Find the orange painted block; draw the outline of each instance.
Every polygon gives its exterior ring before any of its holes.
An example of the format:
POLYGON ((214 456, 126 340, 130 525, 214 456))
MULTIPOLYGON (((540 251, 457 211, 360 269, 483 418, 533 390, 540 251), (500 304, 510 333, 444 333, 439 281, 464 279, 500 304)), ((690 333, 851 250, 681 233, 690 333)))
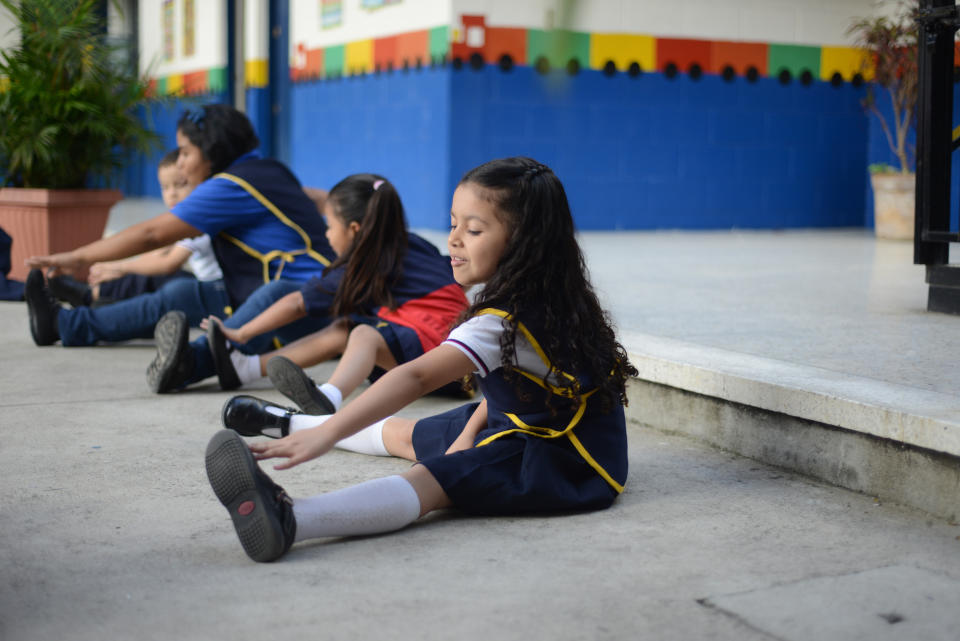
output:
POLYGON ((711 52, 710 56, 711 62, 710 66, 703 68, 710 73, 720 74, 727 65, 731 66, 738 75, 744 75, 749 67, 754 67, 761 76, 767 76, 768 47, 767 43, 726 42, 725 41, 710 42, 711 52))
POLYGON ((392 36, 388 37, 380 38, 374 40, 373 51, 375 69, 385 70, 389 67, 398 68, 402 66, 402 61, 397 57, 398 36, 392 36))
POLYGON ((324 49, 322 48, 311 49, 306 52, 306 65, 304 71, 304 75, 308 78, 315 78, 321 75, 323 70, 324 58, 324 49))
POLYGON ((656 44, 657 71, 663 71, 669 63, 673 63, 679 71, 686 72, 692 64, 698 64, 704 72, 711 67, 711 42, 702 40, 658 38, 656 44))
POLYGON ((195 95, 208 92, 208 74, 205 69, 204 71, 194 72, 188 73, 183 75, 183 92, 187 95, 195 95))
POLYGON ((490 27, 485 30, 486 40, 483 53, 486 63, 496 64, 504 54, 510 55, 515 65, 525 65, 527 61, 527 30, 523 28, 498 28, 490 27))
POLYGON ((960 42, 955 43, 954 52, 954 63, 953 63, 955 67, 960 67, 960 42))
POLYGON ((418 60, 423 64, 428 64, 430 60, 429 47, 429 32, 425 30, 401 34, 397 36, 396 54, 398 63, 402 67, 405 60, 410 67, 414 67, 418 60))

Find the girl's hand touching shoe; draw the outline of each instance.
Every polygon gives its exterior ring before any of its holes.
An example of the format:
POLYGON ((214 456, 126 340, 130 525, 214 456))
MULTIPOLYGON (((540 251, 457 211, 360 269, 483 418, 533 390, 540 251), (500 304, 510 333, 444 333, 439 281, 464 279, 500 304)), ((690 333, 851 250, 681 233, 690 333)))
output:
POLYGON ((201 320, 200 324, 200 328, 206 332, 209 328, 211 323, 215 323, 220 326, 220 328, 224 336, 230 341, 237 344, 242 344, 247 342, 247 339, 244 333, 241 329, 227 328, 218 317, 212 315, 207 318, 201 320))
POLYGON ((287 460, 274 466, 278 470, 288 469, 306 461, 322 456, 332 449, 337 441, 325 427, 321 425, 315 428, 297 431, 281 439, 273 441, 251 443, 249 447, 258 461, 273 458, 286 458, 287 460))

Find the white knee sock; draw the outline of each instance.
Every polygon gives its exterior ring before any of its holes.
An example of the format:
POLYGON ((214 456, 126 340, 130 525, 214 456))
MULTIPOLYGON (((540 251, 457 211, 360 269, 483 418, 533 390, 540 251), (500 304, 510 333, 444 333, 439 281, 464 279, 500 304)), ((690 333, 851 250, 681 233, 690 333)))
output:
POLYGON ((331 401, 331 402, 337 410, 339 410, 342 402, 342 393, 339 388, 329 383, 324 383, 316 387, 331 401))
POLYGON ((395 475, 369 481, 339 490, 303 499, 294 499, 293 510, 297 525, 295 542, 313 538, 376 534, 400 529, 418 519, 421 507, 419 499, 412 485, 401 476, 395 475))
POLYGON ((295 414, 290 417, 289 426, 289 431, 291 434, 298 431, 315 427, 321 424, 334 415, 319 415, 295 414))
POLYGON ((363 454, 379 456, 391 456, 384 444, 382 435, 383 427, 387 419, 384 419, 365 428, 351 436, 345 438, 336 443, 335 447, 346 450, 363 454))
POLYGON ((262 376, 260 372, 260 357, 257 355, 249 355, 241 353, 239 350, 235 349, 230 352, 230 359, 242 384, 246 384, 260 379, 262 376))

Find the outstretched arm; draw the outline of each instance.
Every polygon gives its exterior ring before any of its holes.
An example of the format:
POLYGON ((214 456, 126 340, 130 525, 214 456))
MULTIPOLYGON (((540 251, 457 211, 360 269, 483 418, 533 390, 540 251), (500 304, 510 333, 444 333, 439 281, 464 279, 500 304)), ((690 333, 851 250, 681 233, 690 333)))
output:
POLYGON ((220 324, 226 338, 237 343, 246 343, 255 337, 274 330, 307 316, 302 293, 297 291, 286 295, 275 302, 269 307, 239 328, 229 328, 223 325, 219 318, 211 316, 201 322, 201 328, 208 329, 210 321, 220 324))
POLYGON ((172 213, 167 212, 121 231, 113 235, 71 251, 48 256, 32 257, 26 260, 27 266, 40 269, 51 268, 51 276, 61 272, 83 276, 92 263, 126 258, 165 246, 181 239, 201 235, 201 231, 183 221, 172 213))
POLYGON ((175 244, 158 249, 128 260, 97 263, 91 264, 89 281, 91 285, 117 278, 127 274, 137 274, 149 276, 174 274, 192 254, 190 249, 175 244))
POLYGON ((447 454, 471 448, 478 433, 482 429, 487 425, 487 402, 484 398, 480 403, 467 422, 462 432, 449 447, 446 452, 447 454))
POLYGON ((264 443, 254 443, 249 446, 258 459, 285 458, 289 460, 276 465, 274 469, 286 469, 325 454, 339 441, 380 420, 393 414, 415 400, 449 382, 463 377, 475 369, 473 362, 457 348, 442 344, 414 360, 390 370, 355 400, 316 428, 298 431, 282 439, 264 443))

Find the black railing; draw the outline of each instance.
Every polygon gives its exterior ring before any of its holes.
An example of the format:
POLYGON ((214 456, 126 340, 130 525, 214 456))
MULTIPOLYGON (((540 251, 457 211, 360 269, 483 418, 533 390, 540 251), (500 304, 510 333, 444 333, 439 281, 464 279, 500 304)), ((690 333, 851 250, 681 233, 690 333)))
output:
POLYGON ((960 233, 950 230, 951 168, 951 155, 954 148, 952 116, 953 108, 954 40, 960 21, 956 0, 921 0, 918 18, 919 30, 918 51, 919 91, 917 111, 916 225, 914 240, 914 263, 926 265, 926 281, 929 286, 928 310, 960 314, 960 265, 949 265, 950 244, 960 242, 960 233))

